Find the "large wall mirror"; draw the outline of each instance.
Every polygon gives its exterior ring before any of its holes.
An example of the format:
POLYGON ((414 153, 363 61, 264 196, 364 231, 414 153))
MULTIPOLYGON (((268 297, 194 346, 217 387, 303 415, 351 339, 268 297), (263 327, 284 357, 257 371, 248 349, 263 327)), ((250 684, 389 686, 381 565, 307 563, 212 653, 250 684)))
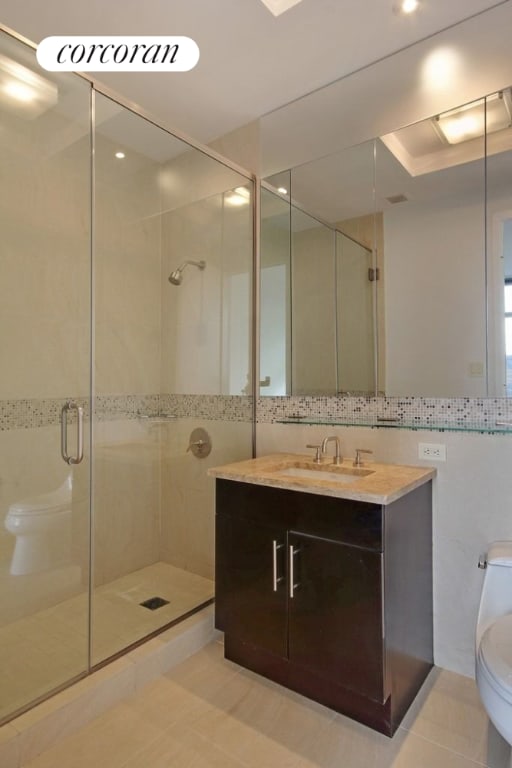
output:
POLYGON ((278 395, 378 394, 387 396, 458 397, 512 396, 512 102, 508 89, 357 146, 270 177, 263 183, 261 211, 261 331, 260 394, 278 395))

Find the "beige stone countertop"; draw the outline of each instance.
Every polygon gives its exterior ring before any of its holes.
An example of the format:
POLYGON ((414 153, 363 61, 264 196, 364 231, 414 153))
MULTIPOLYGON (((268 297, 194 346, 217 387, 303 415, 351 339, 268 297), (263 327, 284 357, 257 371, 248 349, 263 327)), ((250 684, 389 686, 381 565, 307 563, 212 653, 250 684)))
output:
POLYGON ((279 453, 208 469, 208 475, 217 478, 268 486, 297 491, 380 504, 389 504, 435 477, 436 472, 435 468, 376 463, 367 461, 359 468, 353 467, 353 459, 345 459, 341 465, 334 465, 331 456, 322 459, 320 464, 316 464, 310 455, 279 453), (332 480, 327 476, 332 474, 332 480))

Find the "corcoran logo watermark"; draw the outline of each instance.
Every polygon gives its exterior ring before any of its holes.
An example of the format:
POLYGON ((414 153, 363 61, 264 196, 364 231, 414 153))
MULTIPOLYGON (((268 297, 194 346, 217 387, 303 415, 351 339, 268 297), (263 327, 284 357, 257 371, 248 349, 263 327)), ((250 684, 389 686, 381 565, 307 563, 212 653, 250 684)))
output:
POLYGON ((180 36, 52 36, 43 39, 37 48, 37 60, 42 67, 49 71, 151 71, 182 72, 191 70, 197 63, 200 55, 198 46, 192 38, 180 36))

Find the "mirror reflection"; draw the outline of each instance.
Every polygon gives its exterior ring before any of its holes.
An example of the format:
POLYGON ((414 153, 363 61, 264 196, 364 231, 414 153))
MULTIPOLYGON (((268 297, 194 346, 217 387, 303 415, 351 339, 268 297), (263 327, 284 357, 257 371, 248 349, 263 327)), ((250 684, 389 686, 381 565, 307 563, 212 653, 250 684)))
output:
POLYGON ((261 394, 379 394, 389 396, 458 397, 504 396, 512 394, 512 148, 510 89, 296 168, 268 179, 262 202, 261 379, 261 394), (276 259, 275 230, 279 230, 283 281, 280 302, 273 297, 274 313, 280 305, 283 321, 265 329, 265 318, 270 302, 263 275, 272 252, 276 259), (269 338, 281 337, 282 352, 274 357, 272 371, 267 362, 269 338))

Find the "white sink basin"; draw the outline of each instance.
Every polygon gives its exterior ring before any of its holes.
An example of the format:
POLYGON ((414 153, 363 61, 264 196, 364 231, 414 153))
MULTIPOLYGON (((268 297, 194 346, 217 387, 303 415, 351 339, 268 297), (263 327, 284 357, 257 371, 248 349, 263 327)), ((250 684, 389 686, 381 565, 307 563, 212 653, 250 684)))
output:
POLYGON ((309 480, 321 480, 345 484, 349 484, 357 481, 365 476, 373 473, 373 470, 364 470, 360 469, 352 470, 333 465, 332 469, 310 468, 299 466, 292 466, 278 469, 274 473, 287 477, 292 477, 301 478, 309 480))

